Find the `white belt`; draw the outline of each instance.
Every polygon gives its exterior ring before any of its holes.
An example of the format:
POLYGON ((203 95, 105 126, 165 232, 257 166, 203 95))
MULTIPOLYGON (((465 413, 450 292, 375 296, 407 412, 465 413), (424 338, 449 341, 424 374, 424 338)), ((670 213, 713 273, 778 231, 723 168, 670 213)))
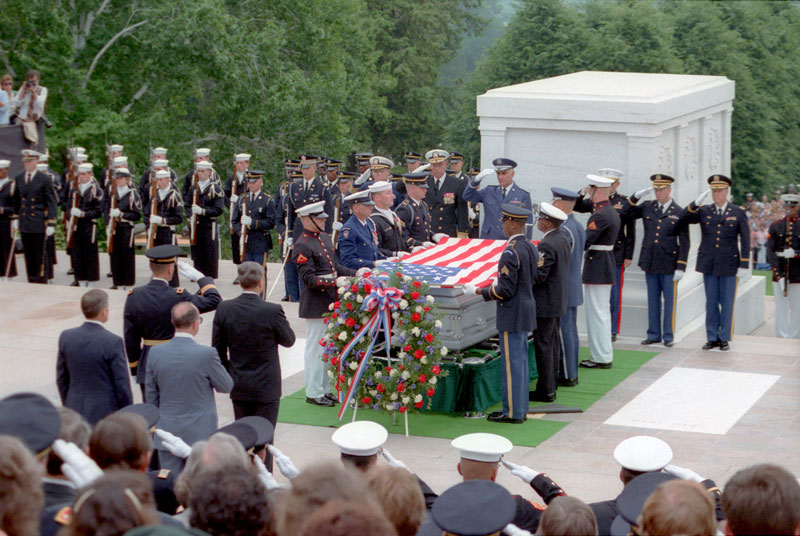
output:
POLYGON ((591 250, 600 251, 613 251, 614 246, 612 245, 592 245, 587 249, 591 250))

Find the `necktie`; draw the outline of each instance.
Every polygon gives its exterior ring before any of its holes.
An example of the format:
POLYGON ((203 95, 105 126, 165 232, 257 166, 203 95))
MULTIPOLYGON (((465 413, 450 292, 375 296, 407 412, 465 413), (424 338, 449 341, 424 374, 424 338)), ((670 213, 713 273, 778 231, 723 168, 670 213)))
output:
POLYGON ((438 179, 437 182, 437 193, 441 190, 443 182, 443 179, 438 179))
POLYGON ((504 201, 507 194, 507 187, 503 187, 503 195, 504 201))
POLYGON ((31 175, 30 173, 26 173, 26 178, 25 183, 26 185, 30 183, 31 179, 31 175))
POLYGON ((717 209, 717 214, 718 216, 722 216, 723 214, 723 210, 720 208, 717 209))

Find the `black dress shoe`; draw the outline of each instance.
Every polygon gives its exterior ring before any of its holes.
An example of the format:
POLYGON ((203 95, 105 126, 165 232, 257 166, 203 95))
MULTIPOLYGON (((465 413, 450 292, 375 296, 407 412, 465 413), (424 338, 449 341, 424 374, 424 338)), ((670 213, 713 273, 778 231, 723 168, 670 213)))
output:
POLYGON ((516 419, 504 415, 501 411, 499 416, 495 416, 494 413, 488 416, 487 419, 489 422, 501 423, 520 424, 525 422, 526 418, 516 419))
POLYGON ((496 418, 504 416, 504 413, 501 411, 496 411, 491 413, 486 417, 489 418, 496 418))
POLYGON ((109 288, 112 290, 117 290, 118 288, 118 286, 117 285, 113 285, 109 288))
POLYGON ((74 275, 75 271, 74 273, 74 268, 70 268, 69 270, 68 268, 67 275, 74 275))
POLYGON ((77 287, 79 286, 79 282, 77 280, 73 280, 70 284, 71 287, 77 287))
POLYGON ((617 335, 616 334, 612 334, 611 336, 611 340, 612 342, 616 342, 617 338, 617 335))
POLYGON ((280 301, 283 302, 289 302, 290 300, 289 296, 283 296, 280 301))
POLYGON ((580 368, 581 367, 593 369, 595 368, 600 369, 612 369, 612 363, 602 363, 596 362, 592 360, 584 360, 579 363, 580 368))
POLYGON ((326 407, 330 407, 334 405, 333 401, 332 401, 324 396, 319 397, 315 398, 306 397, 306 402, 310 404, 326 407))
POLYGON ((719 341, 708 341, 703 345, 702 349, 705 350, 710 350, 718 346, 719 346, 719 341))
POLYGON ((327 393, 323 396, 326 398, 332 401, 332 402, 336 403, 338 402, 338 398, 333 394, 331 393, 327 393))
POLYGON ((729 345, 728 341, 720 341, 718 345, 720 350, 723 351, 729 351, 729 345))
POLYGON ((557 380, 558 386, 569 387, 573 387, 578 385, 579 381, 578 377, 576 377, 572 379, 561 379, 557 380))
POLYGON ((113 273, 109 272, 106 275, 106 277, 110 277, 109 278, 113 277, 113 273))
POLYGON ((641 345, 650 345, 658 343, 662 341, 656 341, 648 339, 645 339, 640 342, 641 345))
POLYGON ((544 395, 537 394, 536 392, 529 392, 529 401, 534 402, 553 403, 556 399, 556 394, 544 395))
POLYGON ((663 345, 669 348, 670 348, 674 346, 674 342, 672 341, 665 341, 663 345))

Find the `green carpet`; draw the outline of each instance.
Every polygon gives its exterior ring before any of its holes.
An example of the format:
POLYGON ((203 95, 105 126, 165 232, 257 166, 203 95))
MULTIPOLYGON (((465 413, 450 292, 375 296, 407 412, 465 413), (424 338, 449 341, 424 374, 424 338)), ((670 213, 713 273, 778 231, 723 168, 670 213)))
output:
MULTIPOLYGON (((467 419, 457 415, 430 412, 410 414, 409 419, 409 435, 451 439, 467 433, 480 432, 498 433, 506 437, 516 445, 535 447, 570 423, 530 418, 521 425, 489 423, 486 419, 467 419)), ((571 388, 559 387, 557 402, 562 405, 579 407, 585 410, 658 353, 654 352, 623 350, 614 350, 614 368, 607 370, 579 369, 580 385, 571 388)), ((348 410, 341 422, 337 418, 337 408, 324 408, 306 403, 303 389, 281 399, 278 421, 282 422, 335 428, 352 420, 352 410, 348 410)), ((368 409, 358 411, 358 420, 369 420, 383 424, 391 434, 404 434, 403 415, 397 414, 397 423, 393 424, 391 415, 368 409)), ((588 348, 580 348, 580 360, 589 358, 588 348)), ((486 411, 500 410, 500 403, 486 411)))
POLYGON ((772 272, 767 270, 753 270, 753 275, 765 276, 766 289, 765 296, 774 296, 772 277, 772 272))

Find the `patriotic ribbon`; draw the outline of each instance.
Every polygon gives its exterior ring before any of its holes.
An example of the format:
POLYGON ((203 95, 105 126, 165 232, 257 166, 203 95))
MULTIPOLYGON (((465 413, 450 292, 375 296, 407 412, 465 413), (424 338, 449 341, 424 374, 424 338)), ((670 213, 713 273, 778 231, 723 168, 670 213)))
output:
POLYGON ((361 380, 374 347, 378 333, 382 330, 385 335, 387 352, 391 345, 391 313, 398 309, 403 294, 401 290, 388 286, 389 277, 383 274, 379 276, 364 277, 364 281, 370 283, 372 287, 361 306, 360 310, 371 315, 367 323, 360 328, 354 335, 352 340, 343 347, 338 357, 337 370, 337 378, 342 373, 344 359, 363 338, 368 335, 371 339, 370 345, 362 356, 351 382, 345 393, 339 391, 340 410, 337 417, 341 420, 351 399, 354 395, 361 380))

